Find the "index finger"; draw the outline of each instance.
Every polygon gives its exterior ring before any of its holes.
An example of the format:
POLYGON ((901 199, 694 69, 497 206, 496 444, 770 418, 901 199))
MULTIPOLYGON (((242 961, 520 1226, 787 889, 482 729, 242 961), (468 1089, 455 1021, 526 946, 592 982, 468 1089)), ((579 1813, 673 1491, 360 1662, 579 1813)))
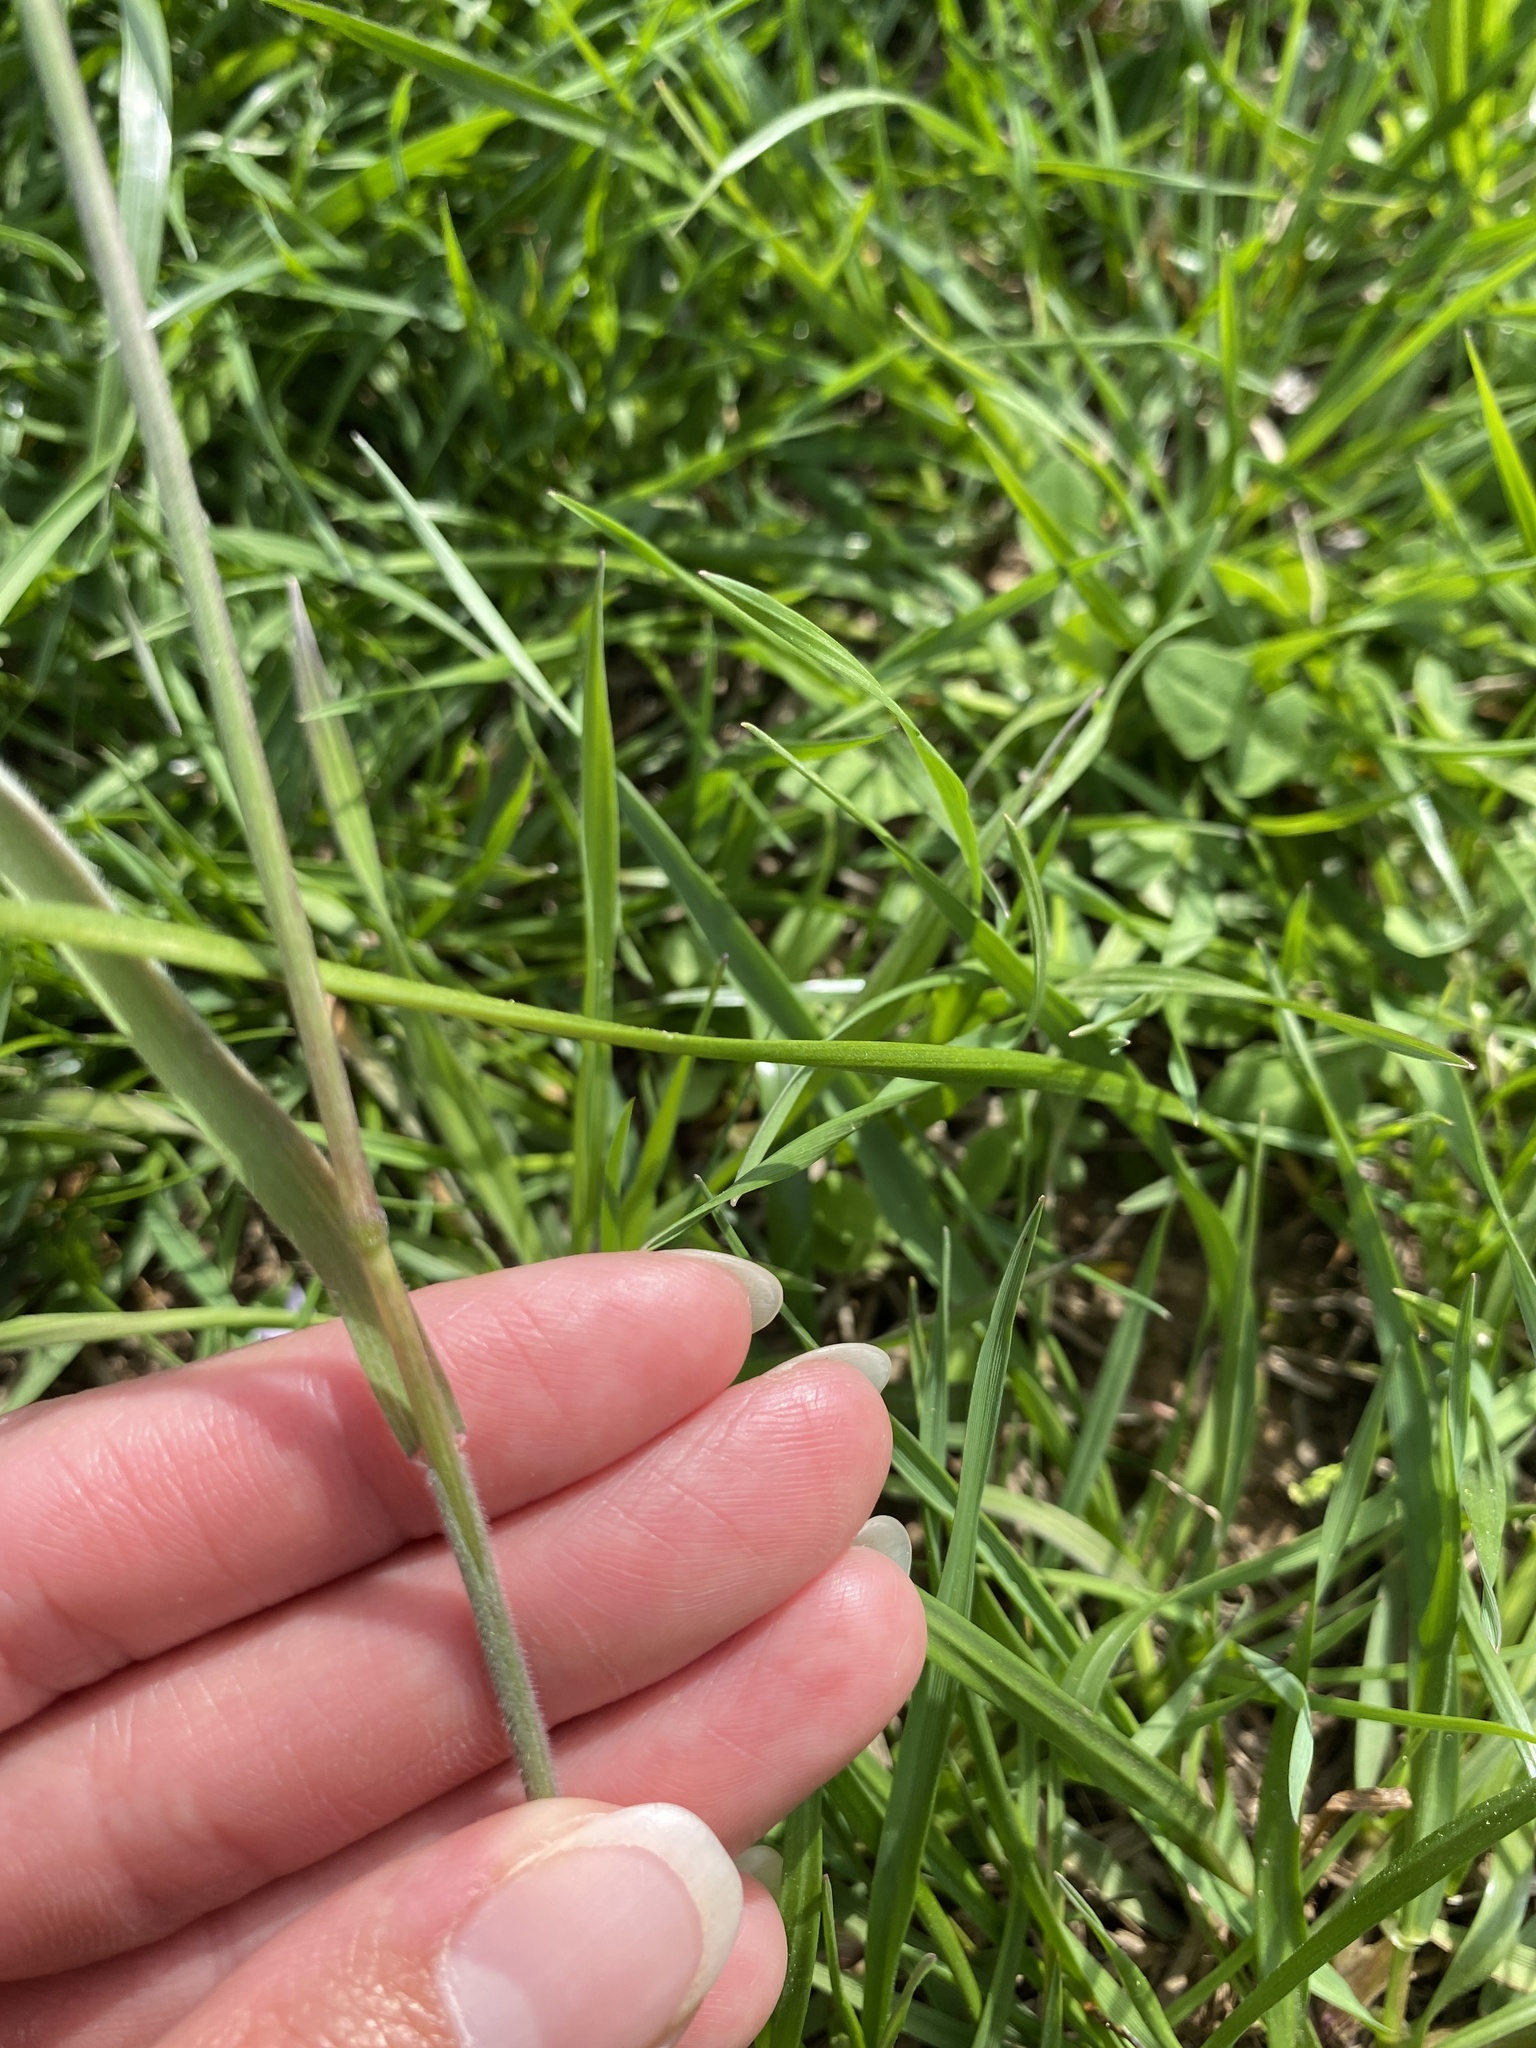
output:
MULTIPOLYGON (((185 1369, 44 1404, 0 1424, 0 1496, 7 1502, 0 1561, 0 1729, 20 1722, 63 1693, 354 1570, 433 1530, 435 1516, 419 1469, 402 1455, 364 1381, 343 1328, 334 1324, 278 1338, 185 1369)), ((489 1514, 502 1515, 608 1465, 713 1397, 736 1376, 751 1336, 749 1297, 726 1265, 662 1253, 577 1256, 422 1290, 415 1300, 454 1385, 464 1415, 470 1459, 489 1514)))

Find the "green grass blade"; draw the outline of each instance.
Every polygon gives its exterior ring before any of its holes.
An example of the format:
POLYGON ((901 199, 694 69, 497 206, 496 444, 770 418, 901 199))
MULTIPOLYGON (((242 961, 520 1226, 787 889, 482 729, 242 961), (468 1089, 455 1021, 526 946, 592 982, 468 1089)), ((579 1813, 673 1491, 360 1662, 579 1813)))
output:
POLYGON ((342 853, 362 889, 368 912, 382 934, 391 939, 397 972, 401 951, 377 842, 370 819, 365 783, 344 716, 330 715, 339 700, 323 661, 297 579, 289 578, 288 586, 295 697, 305 728, 321 790, 342 853))
MULTIPOLYGON (((870 1894, 870 1938, 866 1954, 864 2015, 867 2028, 881 2036, 892 1997, 901 1946, 915 1904, 924 1850, 954 1710, 954 1691, 950 1674, 930 1662, 909 1712, 892 1782, 890 1809, 881 1837, 870 1894)), ((1019 1238, 995 1298, 972 1385, 961 1474, 937 1598, 940 1604, 962 1616, 970 1614, 982 1510, 1006 1384, 1018 1301, 1038 1233, 1042 1208, 1037 1204, 1019 1238)))
POLYGON ((1083 1895, 1059 1872, 1057 1882, 1097 1938, 1108 1960, 1110 1969, 1125 1992, 1138 2024, 1134 2031, 1147 2048, 1176 2048, 1177 2039, 1162 2010, 1152 1986, 1132 1959, 1117 1944, 1083 1895))
MULTIPOLYGON (((582 709, 580 809, 584 945, 583 1017, 606 1021, 613 1012, 614 963, 621 925, 619 886, 619 831, 616 764, 604 653, 602 560, 600 556, 586 649, 582 709)), ((571 1202, 571 1238, 573 1250, 595 1247, 609 1143, 607 1126, 612 1075, 612 1050, 598 1040, 585 1042, 577 1083, 573 1138, 574 1163, 571 1202)))
POLYGON ((977 1362, 971 1389, 959 1486, 938 1599, 962 1615, 970 1615, 983 1497, 988 1484, 1014 1341, 1014 1325, 1021 1294, 1037 1240, 1044 1207, 1043 1199, 1031 1212, 1015 1246, 997 1291, 977 1362))
POLYGON ((1484 423, 1501 487, 1528 554, 1536 553, 1536 493, 1476 348, 1468 335, 1464 343, 1473 372, 1484 423))
POLYGON ((59 1312, 15 1317, 0 1321, 0 1346, 21 1351, 61 1343, 132 1342, 141 1337, 211 1329, 237 1331, 302 1328, 314 1320, 304 1312, 263 1305, 252 1307, 190 1307, 141 1311, 59 1312))
MULTIPOLYGON (((1150 1311, 1141 1300, 1130 1302, 1117 1322, 1076 1437, 1071 1460, 1059 1496, 1059 1507, 1073 1515, 1082 1514, 1098 1481, 1111 1436, 1140 1361, 1150 1311)), ((1161 1265, 1172 1211, 1166 1209, 1156 1222, 1137 1269, 1133 1285, 1137 1297, 1152 1297, 1161 1265)))
POLYGON ((1536 1782, 1529 1781, 1477 1806, 1356 1883, 1316 1921, 1305 1942, 1265 1975, 1208 2038, 1206 2048, 1230 2048, 1285 1995, 1305 1984, 1314 1970, 1432 1886, 1437 1886, 1536 1818, 1536 1782))
MULTIPOLYGON (((1135 1078, 1076 1062, 1002 1047, 868 1039, 747 1039, 687 1033, 599 1020, 327 961, 318 968, 323 987, 346 1000, 478 1021, 510 1029, 703 1059, 812 1068, 832 1073, 881 1075, 978 1085, 991 1081, 1104 1103, 1128 1118, 1152 1112, 1185 1115, 1176 1098, 1135 1078)), ((57 943, 75 943, 117 956, 164 960, 245 978, 270 978, 275 965, 243 942, 221 935, 63 902, 49 907, 0 903, 0 933, 57 943)), ((703 902, 709 920, 722 900, 712 889, 703 902)))
POLYGON ((121 431, 113 447, 87 467, 78 479, 65 486, 30 528, 12 539, 0 564, 0 621, 4 620, 62 549, 65 542, 103 502, 127 445, 128 434, 121 431))
POLYGON ((959 777, 914 721, 871 672, 822 630, 770 597, 732 579, 708 574, 703 581, 725 592, 753 623, 766 646, 783 648, 792 670, 804 669, 828 682, 834 689, 851 687, 881 706, 900 726, 922 767, 970 874, 973 900, 981 894, 981 869, 979 843, 967 793, 959 777))
POLYGON ((778 1901, 786 1932, 787 1962, 784 1984, 767 2030, 766 2048, 800 2048, 813 1989, 816 1952, 821 1926, 822 1886, 822 1795, 818 1791, 792 1810, 785 1824, 782 1841, 783 1875, 778 1901))
MULTIPOLYGON (((303 1244, 321 1277, 341 1302, 351 1266, 333 1173, 321 1156, 248 1071, 228 1052, 159 967, 125 953, 99 952, 71 944, 71 961, 83 984, 171 1089, 179 1106, 294 1241, 303 1244)), ((0 777, 0 877, 15 897, 46 901, 56 913, 75 905, 110 926, 116 909, 102 885, 32 799, 6 774, 0 777)), ((359 1358, 402 1446, 414 1452, 418 1437, 399 1370, 387 1346, 366 1341, 359 1358)))
POLYGON ((1026 836, 1013 819, 1004 815, 1020 889, 1019 894, 1030 944, 1033 987, 1024 1019, 1024 1037, 1028 1036, 1038 1023, 1044 1007, 1049 966, 1049 916, 1038 870, 1026 836))
POLYGON ((655 151, 640 151, 618 139, 602 121, 582 112, 580 108, 521 79, 503 67, 475 58, 457 45, 430 40, 311 0, 283 0, 284 10, 385 57, 405 70, 432 78, 459 95, 501 109, 540 128, 597 149, 611 148, 655 174, 667 175, 666 161, 655 151))
MULTIPOLYGON (((288 584, 295 691, 325 804, 343 854, 358 884, 395 975, 419 982, 415 960, 397 921, 369 811, 365 782, 331 678, 324 664, 296 580, 288 584)), ((457 1168, 468 1175, 496 1229, 515 1256, 525 1260, 537 1256, 537 1244, 506 1143, 486 1107, 467 1049, 450 1045, 437 1018, 410 1011, 401 1019, 412 1078, 429 1117, 457 1168)))
POLYGON ((1124 1801, 1204 1868, 1231 1879, 1211 1839, 1211 1812, 1165 1767, 1113 1730, 1042 1673, 1036 1672, 946 1605, 924 1595, 928 1617, 930 1658, 940 1670, 1002 1711, 1021 1719, 1060 1759, 1065 1772, 1124 1801))
MULTIPOLYGON (((447 1383, 399 1276, 358 1130, 356 1111, 323 994, 314 948, 239 649, 172 394, 152 335, 98 135, 64 20, 54 0, 23 0, 22 17, 30 52, 58 135, 76 211, 85 235, 173 546, 226 760, 282 959, 284 976, 330 1151, 342 1230, 324 1241, 340 1257, 329 1278, 360 1355, 389 1353, 409 1402, 411 1425, 472 1606, 493 1686, 531 1796, 547 1795, 556 1789, 547 1738, 498 1579, 487 1528, 460 1446, 461 1425, 447 1383)), ((290 1172, 297 1156, 290 1143, 277 1150, 271 1118, 260 1119, 250 1143, 275 1152, 264 1179, 290 1172)), ((14 798, 9 810, 19 830, 39 825, 14 798)), ((181 1048, 161 1038, 174 1063, 181 1048)))

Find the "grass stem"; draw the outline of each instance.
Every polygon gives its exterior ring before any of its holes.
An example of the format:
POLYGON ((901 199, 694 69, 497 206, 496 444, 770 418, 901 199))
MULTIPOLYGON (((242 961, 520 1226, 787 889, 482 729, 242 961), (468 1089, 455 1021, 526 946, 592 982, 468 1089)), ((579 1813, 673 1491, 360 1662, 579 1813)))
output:
POLYGON ((348 1270, 322 1270, 360 1350, 383 1347, 394 1361, 409 1409, 411 1431, 391 1416, 404 1447, 421 1458, 466 1587, 493 1688, 530 1796, 547 1796, 557 1789, 548 1739, 495 1566, 488 1530, 463 1453, 460 1423, 448 1387, 391 1253, 386 1222, 363 1151, 359 1126, 249 689, 185 441, 146 309, 111 178, 58 0, 23 0, 20 9, 32 57, 54 125, 74 203, 117 348, 180 576, 222 746, 267 908, 329 1153, 342 1220, 348 1270))

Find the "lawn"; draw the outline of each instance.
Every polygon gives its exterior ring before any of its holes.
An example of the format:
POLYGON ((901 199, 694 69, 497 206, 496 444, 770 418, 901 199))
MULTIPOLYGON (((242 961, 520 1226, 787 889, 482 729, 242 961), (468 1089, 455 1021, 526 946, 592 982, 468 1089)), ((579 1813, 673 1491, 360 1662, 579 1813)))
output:
MULTIPOLYGON (((1536 6, 1008 6, 1001 0, 449 1, 375 8, 131 0, 71 20, 202 499, 374 1180, 411 1285, 593 1247, 688 1243, 745 1250, 780 1274, 787 1304, 748 1369, 839 1337, 889 1349, 896 1448, 888 1506, 912 1523, 930 1606, 931 1666, 904 1720, 784 1828, 792 1975, 769 2038, 945 2048, 1233 2042, 1252 2023, 1278 2048, 1536 2040, 1536 1554, 1533 1515, 1536 982, 1536 6), (291 578, 314 629, 296 664, 291 578)), ((157 952, 203 1018, 312 1133, 316 1110, 179 578, 19 28, 0 25, 0 717, 3 753, 117 895, 120 959, 157 952)), ((72 935, 0 866, 0 1305, 5 1407, 176 1364, 334 1304, 54 941, 72 935)))

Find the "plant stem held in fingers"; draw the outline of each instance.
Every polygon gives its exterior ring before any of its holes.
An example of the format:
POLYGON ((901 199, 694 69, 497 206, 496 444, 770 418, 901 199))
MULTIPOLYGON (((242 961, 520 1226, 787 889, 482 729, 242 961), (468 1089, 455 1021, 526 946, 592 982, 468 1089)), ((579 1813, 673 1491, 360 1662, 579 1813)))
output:
POLYGON ((122 367, 184 589, 192 629, 210 689, 216 724, 269 915, 332 1164, 341 1224, 327 1260, 299 1239, 335 1298, 365 1363, 389 1355, 404 1393, 409 1419, 394 1404, 387 1411, 405 1450, 420 1457, 467 1589, 493 1686, 530 1797, 556 1791, 548 1740, 495 1567, 487 1526, 463 1454, 459 1419, 450 1392, 397 1268, 363 1151, 357 1120, 249 691, 185 443, 145 306, 114 190, 58 0, 22 0, 20 11, 122 367))

